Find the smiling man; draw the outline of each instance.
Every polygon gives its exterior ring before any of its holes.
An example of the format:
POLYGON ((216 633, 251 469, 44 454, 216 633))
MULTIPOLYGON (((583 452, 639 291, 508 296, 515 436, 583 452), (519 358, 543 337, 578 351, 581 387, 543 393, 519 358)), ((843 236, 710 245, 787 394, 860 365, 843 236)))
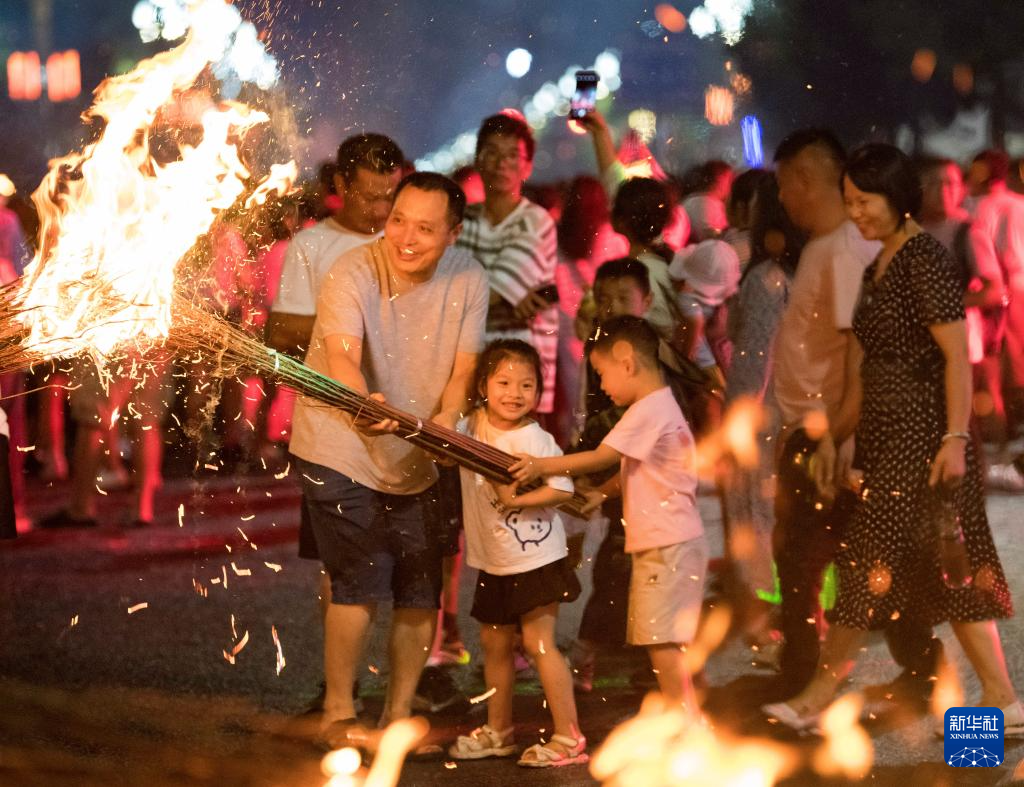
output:
MULTIPOLYGON (((326 746, 345 745, 356 722, 350 690, 377 603, 394 602, 390 644, 391 671, 381 724, 410 715, 413 695, 433 639, 442 582, 442 556, 447 546, 439 514, 436 465, 423 451, 392 435, 395 422, 356 423, 346 414, 301 397, 295 409, 291 451, 296 458, 318 548, 331 582, 331 602, 325 624, 325 673, 327 688, 321 734, 326 746)), ((400 182, 383 237, 339 257, 323 282, 306 365, 361 392, 381 397, 400 409, 449 427, 469 408, 471 380, 484 335, 488 295, 487 276, 469 254, 452 248, 461 228, 466 197, 455 183, 435 173, 414 173, 400 182)))

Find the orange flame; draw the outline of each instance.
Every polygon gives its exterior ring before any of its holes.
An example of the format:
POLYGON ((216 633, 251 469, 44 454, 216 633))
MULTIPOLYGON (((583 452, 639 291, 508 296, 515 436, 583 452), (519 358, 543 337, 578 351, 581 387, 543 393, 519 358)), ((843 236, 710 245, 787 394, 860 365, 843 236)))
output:
MULTIPOLYGON (((95 103, 85 117, 105 122, 98 140, 78 152, 55 160, 33 198, 40 214, 42 243, 23 280, 15 301, 29 334, 25 344, 46 359, 88 352, 99 363, 120 345, 141 345, 165 337, 169 329, 177 263, 212 226, 219 212, 233 205, 244 192, 251 174, 240 158, 238 146, 245 132, 269 117, 238 103, 208 106, 201 119, 203 136, 196 146, 182 145, 179 159, 164 164, 154 158, 149 136, 162 112, 172 108, 178 96, 190 90, 209 64, 222 56, 226 38, 222 23, 224 0, 204 0, 193 9, 194 25, 183 45, 140 63, 132 73, 105 80, 97 90, 95 103)), ((296 174, 293 162, 274 166, 246 205, 261 203, 270 193, 287 190, 296 174)))
POLYGON ((828 777, 836 776, 858 781, 867 776, 873 763, 874 751, 871 739, 859 722, 864 697, 856 693, 848 693, 839 698, 823 713, 820 725, 825 740, 813 755, 812 762, 814 769, 820 774, 828 777))
POLYGON ((398 782, 404 758, 420 743, 429 731, 429 724, 422 716, 394 721, 385 730, 365 732, 357 742, 363 749, 375 751, 372 764, 368 769, 361 767, 361 757, 358 750, 351 746, 329 752, 320 762, 323 775, 330 777, 325 787, 394 787, 398 782))
POLYGON ((944 719, 946 711, 951 707, 959 707, 964 705, 964 694, 955 663, 948 660, 943 660, 939 667, 931 699, 931 712, 937 719, 944 719))
POLYGON ((754 738, 737 738, 694 721, 682 708, 666 702, 660 695, 652 694, 645 697, 638 716, 615 728, 591 760, 591 773, 597 779, 610 784, 640 784, 650 786, 682 784, 716 786, 768 787, 787 775, 799 764, 800 757, 795 748, 767 740, 754 738))
POLYGON ((719 464, 726 459, 734 460, 740 467, 753 468, 758 465, 760 449, 758 435, 766 421, 766 415, 762 404, 752 397, 740 397, 730 404, 720 427, 702 438, 698 446, 698 473, 702 478, 714 477, 720 469, 719 464))

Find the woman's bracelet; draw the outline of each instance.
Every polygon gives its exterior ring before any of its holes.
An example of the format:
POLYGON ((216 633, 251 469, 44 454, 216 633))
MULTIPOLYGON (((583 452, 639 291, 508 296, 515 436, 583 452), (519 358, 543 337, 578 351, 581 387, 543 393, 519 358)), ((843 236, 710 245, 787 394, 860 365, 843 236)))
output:
POLYGON ((961 439, 968 442, 971 438, 970 434, 966 432, 948 432, 942 436, 941 441, 943 444, 952 439, 961 439))

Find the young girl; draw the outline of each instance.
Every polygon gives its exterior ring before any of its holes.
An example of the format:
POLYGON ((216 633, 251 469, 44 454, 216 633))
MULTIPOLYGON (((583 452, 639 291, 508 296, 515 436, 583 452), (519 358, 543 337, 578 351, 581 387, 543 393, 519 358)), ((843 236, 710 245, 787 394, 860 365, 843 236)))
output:
MULTIPOLYGON (((468 565, 480 570, 471 615, 481 623, 485 681, 489 691, 487 724, 458 739, 449 752, 456 760, 511 756, 515 752, 512 704, 515 676, 513 653, 517 625, 521 626, 523 645, 535 663, 553 719, 554 733, 548 742, 535 744, 524 751, 518 764, 530 767, 551 767, 587 762, 586 741, 578 727, 571 674, 555 642, 558 604, 575 600, 582 590, 567 557, 565 532, 554 507, 572 497, 573 483, 565 477, 553 477, 536 490, 514 494, 512 485, 496 485, 463 468, 461 474, 468 565)), ((482 402, 460 425, 460 431, 511 454, 561 455, 554 439, 529 416, 541 395, 541 363, 536 349, 520 340, 498 340, 487 346, 479 361, 475 389, 482 402)))

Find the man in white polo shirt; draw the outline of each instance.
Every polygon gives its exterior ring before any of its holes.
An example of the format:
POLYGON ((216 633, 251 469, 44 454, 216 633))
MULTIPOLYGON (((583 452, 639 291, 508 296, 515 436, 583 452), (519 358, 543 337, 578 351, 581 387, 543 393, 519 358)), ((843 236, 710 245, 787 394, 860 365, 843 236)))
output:
POLYGON ((338 171, 334 176, 335 186, 343 201, 341 209, 331 217, 295 235, 286 251, 278 292, 269 321, 268 343, 277 350, 302 357, 307 349, 315 317, 317 300, 322 282, 335 261, 347 251, 379 237, 391 208, 395 189, 401 178, 404 156, 397 144, 382 134, 365 133, 347 138, 339 148, 337 158, 338 171))

